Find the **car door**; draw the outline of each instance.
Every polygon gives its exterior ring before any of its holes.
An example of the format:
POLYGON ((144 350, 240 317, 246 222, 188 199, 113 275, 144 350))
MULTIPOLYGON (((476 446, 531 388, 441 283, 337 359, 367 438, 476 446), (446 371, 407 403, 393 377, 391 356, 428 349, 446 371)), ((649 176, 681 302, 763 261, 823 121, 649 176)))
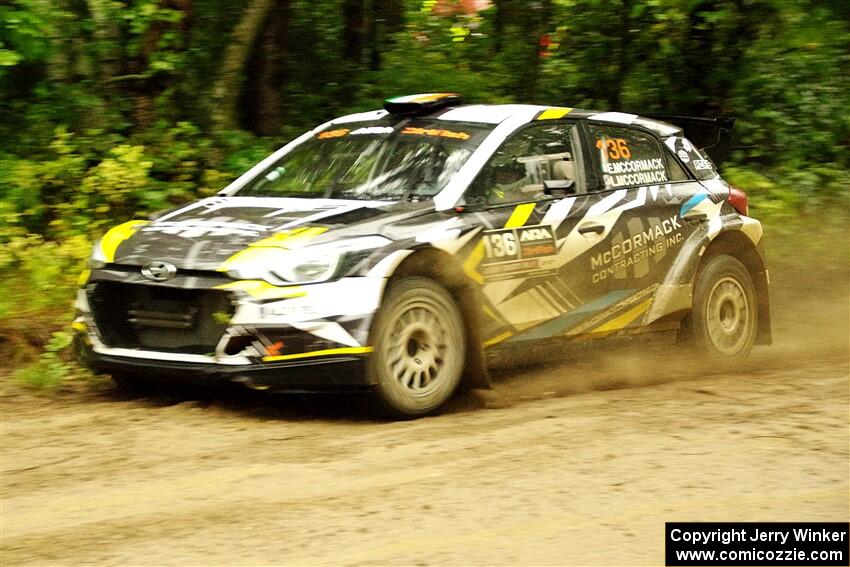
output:
POLYGON ((547 121, 528 125, 514 133, 491 157, 465 195, 466 204, 477 208, 475 222, 483 226, 478 244, 464 264, 467 274, 481 285, 485 313, 498 323, 491 342, 543 339, 568 331, 575 322, 588 315, 585 307, 594 300, 591 273, 586 269, 574 269, 574 262, 604 237, 599 228, 597 195, 587 192, 586 166, 584 157, 587 153, 576 123, 547 121))
MULTIPOLYGON (((665 278, 675 263, 682 260, 685 242, 695 230, 701 230, 719 207, 710 200, 694 209, 707 191, 683 169, 677 160, 652 132, 636 126, 591 121, 587 123, 586 133, 591 151, 592 191, 598 195, 594 221, 601 225, 600 240, 586 254, 582 266, 589 271, 593 289, 591 293, 603 306, 593 317, 572 329, 573 334, 603 334, 642 327, 660 320, 669 313, 652 313, 653 302, 661 290, 682 294, 683 290, 665 289, 671 285, 665 278)), ((687 305, 684 296, 672 302, 681 306, 687 305)))

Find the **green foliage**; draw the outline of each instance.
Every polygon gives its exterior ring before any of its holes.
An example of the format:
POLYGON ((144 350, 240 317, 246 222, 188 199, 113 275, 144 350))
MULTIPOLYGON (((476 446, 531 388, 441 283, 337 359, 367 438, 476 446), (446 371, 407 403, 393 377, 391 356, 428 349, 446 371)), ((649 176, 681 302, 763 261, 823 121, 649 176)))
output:
POLYGON ((734 87, 733 94, 740 119, 736 131, 739 141, 750 148, 741 152, 736 158, 743 163, 759 162, 774 165, 788 165, 801 169, 811 164, 834 164, 845 169, 850 166, 847 147, 850 142, 850 114, 847 110, 850 99, 850 30, 846 22, 833 20, 830 12, 821 7, 812 9, 805 14, 783 13, 782 25, 766 30, 747 51, 744 63, 748 72, 741 74, 734 87))
POLYGON ((82 235, 71 236, 61 241, 45 241, 40 235, 26 234, 11 237, 3 246, 3 251, 0 255, 0 274, 2 278, 0 289, 0 335, 12 339, 43 334, 43 330, 68 324, 73 303, 77 278, 85 267, 91 248, 91 242, 82 235))
POLYGON ((267 153, 267 145, 243 134, 237 138, 239 147, 234 147, 232 139, 218 145, 191 123, 181 122, 173 127, 152 130, 144 135, 129 139, 116 135, 105 136, 101 130, 90 130, 75 135, 60 125, 39 159, 0 153, 0 208, 4 222, 0 230, 0 243, 17 234, 29 232, 52 238, 65 238, 75 235, 95 236, 107 226, 140 215, 187 202, 199 196, 212 194, 267 153))
POLYGON ((810 217, 841 233, 847 221, 850 151, 850 3, 835 1, 812 3, 801 0, 628 0, 495 0, 482 10, 460 0, 274 0, 269 3, 252 0, 91 0, 68 2, 13 0, 0 5, 0 289, 0 337, 20 346, 46 342, 45 353, 21 374, 28 383, 55 384, 69 371, 64 331, 46 339, 68 324, 73 284, 88 255, 89 243, 110 225, 212 194, 288 139, 338 114, 376 108, 385 97, 417 92, 456 91, 472 102, 530 102, 612 110, 737 116, 735 153, 724 167, 726 178, 749 193, 754 214, 765 220, 770 231, 790 234, 810 217), (264 5, 269 7, 248 36, 250 44, 234 84, 240 96, 239 130, 215 131, 211 117, 216 106, 212 91, 236 34, 264 5))
POLYGON ((93 376, 90 371, 82 367, 72 359, 71 347, 74 334, 68 331, 58 331, 53 333, 50 339, 45 345, 43 351, 35 361, 17 370, 14 375, 15 380, 29 388, 40 390, 52 391, 69 382, 77 380, 92 380, 93 376))

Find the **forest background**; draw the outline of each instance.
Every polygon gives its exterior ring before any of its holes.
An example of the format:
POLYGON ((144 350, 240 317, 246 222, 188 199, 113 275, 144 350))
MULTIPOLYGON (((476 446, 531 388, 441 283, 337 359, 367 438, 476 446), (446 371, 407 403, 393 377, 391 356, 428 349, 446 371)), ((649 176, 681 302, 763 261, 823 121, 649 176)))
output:
POLYGON ((830 267, 847 263, 850 172, 850 2, 843 0, 292 0, 15 0, 0 4, 0 351, 5 374, 33 386, 52 388, 89 376, 71 360, 69 348, 75 279, 86 263, 92 241, 110 225, 212 194, 272 150, 307 129, 342 113, 378 108, 388 96, 437 91, 461 92, 467 102, 526 102, 646 114, 653 112, 736 117, 732 156, 721 168, 726 179, 749 193, 752 213, 765 222, 772 264, 787 268, 804 256, 829 273, 830 267))

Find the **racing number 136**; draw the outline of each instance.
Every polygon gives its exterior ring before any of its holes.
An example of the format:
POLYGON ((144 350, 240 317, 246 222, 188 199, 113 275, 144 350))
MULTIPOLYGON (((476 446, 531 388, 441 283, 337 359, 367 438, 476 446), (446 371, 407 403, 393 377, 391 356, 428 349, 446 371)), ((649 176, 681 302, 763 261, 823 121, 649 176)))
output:
POLYGON ((607 158, 615 160, 624 159, 631 159, 631 154, 625 139, 621 138, 607 139, 609 138, 597 139, 596 148, 602 150, 604 146, 607 158))
POLYGON ((516 258, 518 250, 515 233, 511 232, 505 232, 486 234, 483 240, 487 257, 494 259, 516 258))

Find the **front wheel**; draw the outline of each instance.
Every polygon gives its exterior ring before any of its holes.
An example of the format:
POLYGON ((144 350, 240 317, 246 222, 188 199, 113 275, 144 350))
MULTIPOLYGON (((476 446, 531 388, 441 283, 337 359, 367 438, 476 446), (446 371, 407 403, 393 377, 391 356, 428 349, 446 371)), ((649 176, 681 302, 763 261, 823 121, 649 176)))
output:
POLYGON ((397 282, 389 290, 373 326, 372 339, 375 349, 368 366, 370 380, 376 385, 375 395, 381 410, 395 417, 410 418, 425 415, 438 409, 452 394, 458 385, 464 367, 465 337, 462 317, 451 295, 441 286, 431 279, 420 277, 408 277, 397 282))
POLYGON ((754 343, 757 329, 757 314, 756 295, 752 277, 744 265, 734 257, 727 255, 718 255, 708 259, 698 274, 694 289, 694 305, 691 320, 693 337, 696 343, 711 355, 724 359, 732 359, 744 357, 750 352, 754 343))

